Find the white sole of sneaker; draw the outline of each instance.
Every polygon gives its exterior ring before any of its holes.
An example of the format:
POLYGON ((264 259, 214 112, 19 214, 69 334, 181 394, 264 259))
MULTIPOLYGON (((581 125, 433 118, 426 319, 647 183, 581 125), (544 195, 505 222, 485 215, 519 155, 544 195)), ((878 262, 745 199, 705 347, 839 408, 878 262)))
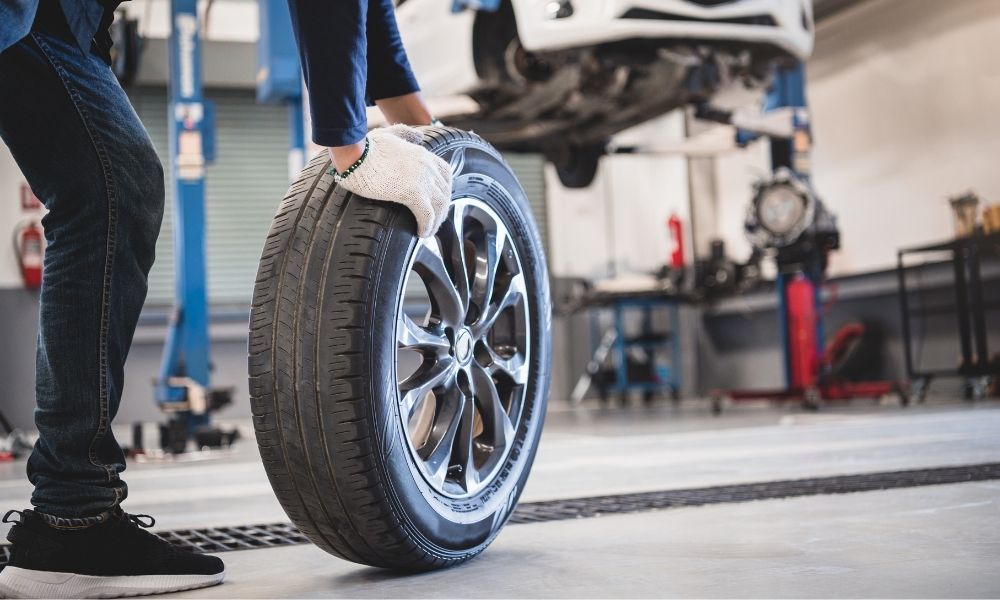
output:
POLYGON ((38 598, 69 599, 114 598, 149 595, 209 587, 221 583, 225 576, 225 572, 213 575, 157 575, 104 577, 55 572, 38 571, 9 566, 0 571, 0 598, 38 598))

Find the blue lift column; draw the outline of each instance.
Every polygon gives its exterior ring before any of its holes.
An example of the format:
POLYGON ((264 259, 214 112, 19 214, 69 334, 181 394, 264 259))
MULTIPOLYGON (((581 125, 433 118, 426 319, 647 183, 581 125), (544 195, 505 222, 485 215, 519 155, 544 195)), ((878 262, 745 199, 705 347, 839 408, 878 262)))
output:
POLYGON ((288 164, 290 181, 298 177, 306 162, 304 99, 298 53, 293 34, 287 0, 258 0, 260 33, 258 43, 257 102, 264 104, 286 104, 289 111, 289 155, 288 164))
POLYGON ((458 12, 462 10, 469 9, 488 12, 495 12, 499 10, 501 4, 501 0, 453 0, 452 8, 452 12, 458 12))
POLYGON ((161 408, 185 422, 189 436, 199 427, 209 424, 210 417, 210 369, 206 259, 205 170, 212 151, 212 110, 203 97, 201 61, 201 39, 196 0, 170 0, 171 32, 169 43, 169 102, 168 113, 173 193, 173 244, 175 255, 175 305, 168 331, 160 372, 155 388, 155 397, 161 408))
POLYGON ((811 126, 805 91, 806 85, 805 64, 800 62, 790 67, 779 67, 776 72, 772 86, 767 95, 764 110, 766 112, 783 108, 791 109, 792 113, 793 136, 788 139, 771 138, 771 156, 772 170, 776 171, 783 167, 790 169, 798 179, 809 182, 811 173, 810 155, 812 143, 811 126))

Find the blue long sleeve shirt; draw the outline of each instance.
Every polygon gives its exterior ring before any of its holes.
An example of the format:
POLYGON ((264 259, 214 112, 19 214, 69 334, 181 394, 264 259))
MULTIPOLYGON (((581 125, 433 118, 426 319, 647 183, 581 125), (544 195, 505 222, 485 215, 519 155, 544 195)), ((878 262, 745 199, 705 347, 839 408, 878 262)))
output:
POLYGON ((309 94, 314 143, 325 146, 341 146, 359 142, 367 133, 366 107, 376 100, 408 94, 419 90, 405 53, 398 29, 391 0, 288 0, 305 81, 309 94))
POLYGON ((106 31, 111 22, 116 7, 121 3, 117 0, 37 0, 0 0, 0 53, 28 35, 37 15, 50 20, 55 19, 60 10, 71 33, 83 53, 90 50, 93 44, 103 59, 108 60, 111 41, 106 31))

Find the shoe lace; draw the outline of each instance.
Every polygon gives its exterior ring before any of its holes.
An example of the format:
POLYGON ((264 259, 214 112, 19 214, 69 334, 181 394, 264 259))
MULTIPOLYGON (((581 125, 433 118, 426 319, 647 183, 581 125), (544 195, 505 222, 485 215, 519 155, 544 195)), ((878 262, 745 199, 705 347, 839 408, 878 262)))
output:
POLYGON ((152 516, 144 514, 136 514, 124 513, 124 515, 128 521, 135 525, 144 529, 148 529, 155 526, 155 520, 152 516))
POLYGON ((189 551, 164 539, 157 535, 146 530, 154 526, 156 521, 152 516, 144 514, 132 514, 122 511, 121 523, 128 526, 130 536, 143 544, 156 544, 160 545, 160 553, 165 552, 172 555, 183 554, 189 553, 189 551))

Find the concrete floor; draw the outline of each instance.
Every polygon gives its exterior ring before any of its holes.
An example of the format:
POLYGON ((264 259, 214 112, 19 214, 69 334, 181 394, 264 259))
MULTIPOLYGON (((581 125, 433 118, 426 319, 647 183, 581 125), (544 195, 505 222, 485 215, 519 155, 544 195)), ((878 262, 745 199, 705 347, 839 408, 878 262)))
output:
MULTIPOLYGON (((402 577, 338 560, 309 545, 223 554, 230 577, 224 586, 177 597, 675 597, 999 597, 1000 589, 1000 480, 855 494, 720 505, 570 521, 510 526, 483 556, 462 567, 437 573, 402 577)), ((551 414, 524 501, 826 475, 1000 461, 1000 403, 951 404, 904 409, 866 405, 832 407, 815 414, 764 407, 738 407, 715 419, 702 405, 686 404, 678 411, 669 408, 571 411, 557 407, 551 414)), ((159 528, 249 524, 286 520, 268 486, 251 441, 245 441, 231 456, 198 463, 131 465, 126 475, 132 491, 126 509, 156 515, 159 528)), ((28 492, 21 463, 0 465, 0 506, 25 506, 28 492)))

